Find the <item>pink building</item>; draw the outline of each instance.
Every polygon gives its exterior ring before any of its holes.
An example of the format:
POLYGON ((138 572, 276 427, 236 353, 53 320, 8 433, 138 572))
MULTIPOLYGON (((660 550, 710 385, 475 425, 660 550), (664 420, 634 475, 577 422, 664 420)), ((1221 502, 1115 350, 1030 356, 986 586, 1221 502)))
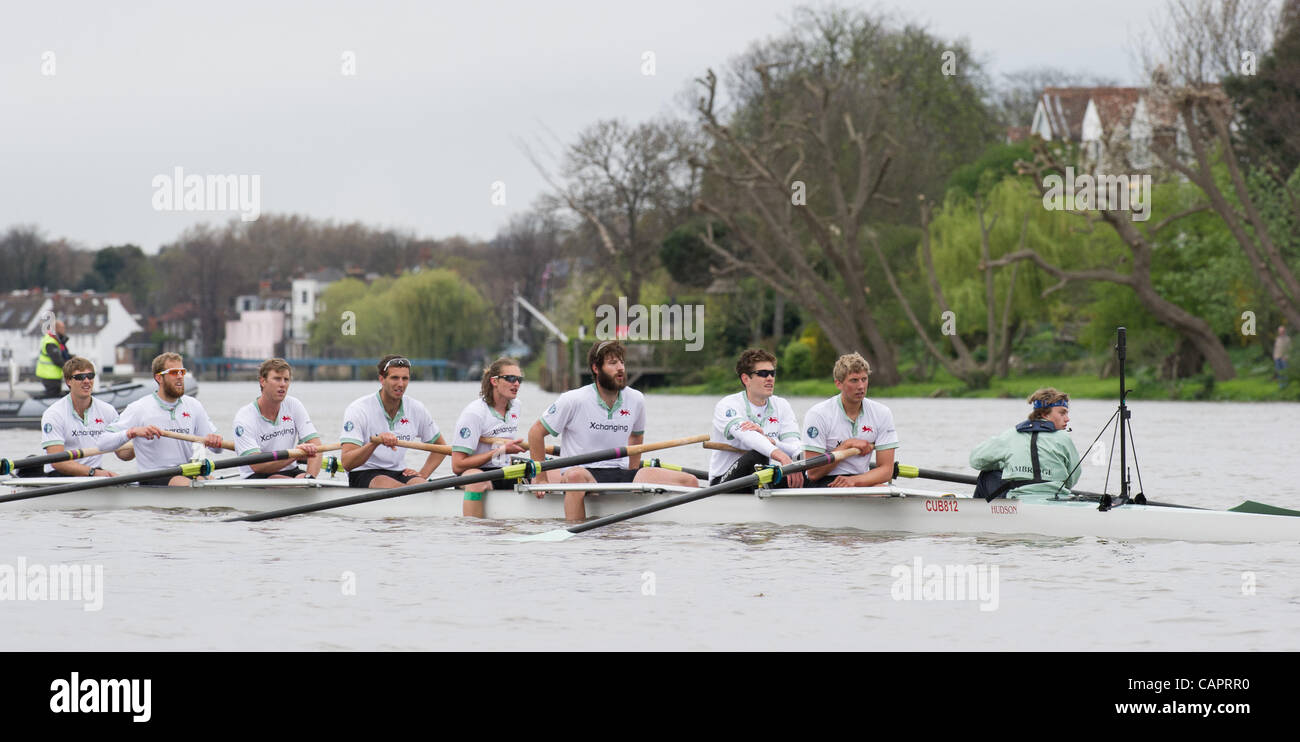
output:
POLYGON ((283 345, 286 314, 280 310, 255 310, 241 312, 239 321, 227 321, 222 354, 227 357, 255 359, 265 359, 278 356, 283 352, 283 345))

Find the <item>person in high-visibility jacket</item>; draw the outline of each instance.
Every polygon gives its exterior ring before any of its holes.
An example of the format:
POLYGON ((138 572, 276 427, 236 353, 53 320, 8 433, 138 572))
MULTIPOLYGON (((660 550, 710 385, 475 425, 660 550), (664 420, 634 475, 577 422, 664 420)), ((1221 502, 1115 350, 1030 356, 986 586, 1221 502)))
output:
POLYGON ((36 375, 45 385, 45 396, 49 397, 60 396, 62 390, 63 376, 62 366, 73 356, 67 349, 66 327, 62 321, 56 321, 52 332, 48 332, 41 338, 36 370, 36 375))

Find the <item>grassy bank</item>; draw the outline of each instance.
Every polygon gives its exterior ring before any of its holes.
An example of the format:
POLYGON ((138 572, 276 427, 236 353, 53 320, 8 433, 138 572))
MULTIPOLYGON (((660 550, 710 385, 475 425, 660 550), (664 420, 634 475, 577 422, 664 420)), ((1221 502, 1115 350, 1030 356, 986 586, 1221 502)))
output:
MULTIPOLYGON (((1038 388, 1053 386, 1078 399, 1118 399, 1118 377, 1100 378, 1094 375, 1053 376, 1027 374, 994 379, 988 389, 969 390, 958 380, 945 373, 936 373, 930 381, 908 382, 890 387, 871 386, 867 396, 875 398, 907 397, 1018 398, 1026 398, 1038 388)), ((1126 379, 1131 399, 1205 401, 1300 401, 1300 384, 1293 382, 1281 391, 1271 376, 1271 369, 1257 368, 1226 382, 1216 382, 1208 375, 1173 382, 1156 380, 1153 375, 1141 372, 1126 379)), ((809 379, 805 380, 778 380, 777 393, 782 396, 829 397, 839 392, 830 380, 809 379)), ((654 388, 653 393, 724 395, 741 389, 738 380, 727 383, 718 382, 685 386, 654 388)))

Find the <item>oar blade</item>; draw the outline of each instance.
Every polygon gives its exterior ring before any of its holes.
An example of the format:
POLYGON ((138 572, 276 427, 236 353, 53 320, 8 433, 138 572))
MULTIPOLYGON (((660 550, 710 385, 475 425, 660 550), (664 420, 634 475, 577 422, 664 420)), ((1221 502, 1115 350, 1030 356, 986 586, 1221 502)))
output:
POLYGON ((1249 500, 1229 509, 1230 512, 1261 514, 1288 516, 1300 516, 1300 511, 1283 508, 1253 501, 1249 500))
POLYGON ((522 536, 513 536, 510 540, 521 542, 558 542, 568 540, 576 534, 562 528, 541 533, 522 536))

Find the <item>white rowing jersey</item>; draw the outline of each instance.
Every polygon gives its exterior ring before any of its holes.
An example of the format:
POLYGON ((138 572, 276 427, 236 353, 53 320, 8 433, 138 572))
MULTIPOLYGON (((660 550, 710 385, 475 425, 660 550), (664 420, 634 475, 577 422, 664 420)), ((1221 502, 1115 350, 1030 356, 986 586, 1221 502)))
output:
MULTIPOLYGON (((395 414, 390 418, 382 405, 379 391, 353 401, 345 410, 340 442, 364 446, 372 436, 388 432, 394 433, 399 440, 435 443, 440 437, 439 428, 423 404, 404 395, 395 414)), ((378 444, 367 461, 352 471, 375 469, 401 471, 406 469, 405 459, 408 449, 400 447, 394 449, 378 444)))
MULTIPOLYGON (((320 437, 305 408, 296 397, 286 396, 273 419, 268 419, 261 414, 257 400, 239 409, 234 419, 235 451, 237 456, 290 449, 297 445, 320 437)), ((255 473, 251 466, 242 466, 238 468, 242 477, 247 478, 255 473)), ((298 460, 288 459, 278 471, 298 466, 298 460)))
MULTIPOLYGON (((611 448, 627 448, 629 436, 643 434, 646 426, 646 417, 643 393, 629 387, 622 389, 612 406, 605 405, 594 384, 564 392, 539 420, 550 435, 561 437, 561 444, 564 457, 575 456, 611 448)), ((627 468, 629 464, 627 457, 584 464, 584 468, 627 468)))
MULTIPOLYGON (((788 401, 776 395, 769 398, 765 407, 757 408, 751 403, 745 390, 723 398, 715 405, 711 441, 730 445, 737 448, 757 451, 769 457, 778 447, 792 458, 797 458, 801 447, 798 419, 788 401), (741 431, 737 428, 746 421, 758 424, 763 431, 741 431)), ((711 456, 709 470, 710 479, 724 475, 743 454, 726 451, 714 450, 711 456)))
MULTIPOLYGON (((898 448, 899 442, 891 410, 883 404, 864 398, 860 412, 856 419, 849 418, 842 405, 841 397, 838 395, 813 406, 805 415, 804 426, 803 449, 820 454, 832 450, 848 439, 857 438, 871 442, 875 450, 886 450, 898 448)), ((854 456, 837 463, 826 476, 863 474, 869 471, 874 456, 854 456)))
MULTIPOLYGON (((218 432, 202 404, 193 396, 183 396, 174 403, 165 403, 156 392, 128 405, 117 420, 108 430, 115 432, 127 430, 132 427, 154 425, 167 431, 203 437, 218 432)), ((193 455, 194 443, 168 438, 159 438, 151 441, 143 438, 134 440, 137 468, 141 472, 157 469, 176 467, 189 462, 193 455)))
MULTIPOLYGON (((480 396, 466 406, 456 421, 456 432, 452 442, 452 451, 473 455, 489 451, 500 444, 480 442, 480 437, 518 438, 519 423, 521 412, 520 402, 517 398, 511 401, 504 415, 500 414, 480 396)), ((487 465, 499 467, 508 466, 513 455, 504 453, 493 457, 487 465)))
MULTIPOLYGON (((110 432, 107 427, 119 418, 116 409, 108 403, 92 398, 84 416, 75 412, 70 393, 47 408, 41 419, 42 438, 41 447, 46 450, 53 446, 63 446, 65 450, 92 448, 104 450, 107 444, 116 443, 111 448, 116 449, 125 443, 125 433, 110 432)), ((81 464, 92 467, 99 466, 102 456, 96 455, 76 460, 81 464)), ((43 468, 47 474, 56 471, 48 464, 43 468)))

